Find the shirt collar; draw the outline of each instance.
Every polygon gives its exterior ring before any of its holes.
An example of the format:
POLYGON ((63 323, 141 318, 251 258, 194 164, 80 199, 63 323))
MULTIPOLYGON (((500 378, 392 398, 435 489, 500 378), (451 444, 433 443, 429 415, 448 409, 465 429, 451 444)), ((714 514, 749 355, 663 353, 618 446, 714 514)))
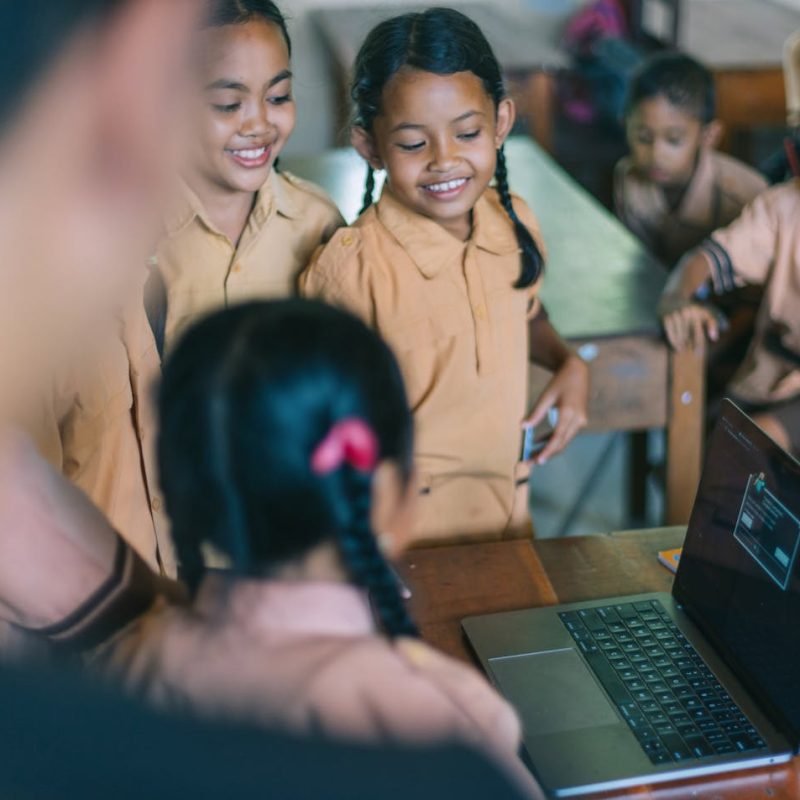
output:
POLYGON ((398 201, 385 187, 376 207, 377 217, 403 248, 426 278, 434 278, 442 269, 456 261, 460 261, 466 246, 472 244, 479 249, 493 254, 504 255, 518 252, 519 248, 512 222, 501 205, 494 190, 488 190, 480 197, 473 210, 473 232, 469 242, 462 242, 437 223, 409 209, 398 201))
MULTIPOLYGON (((277 174, 273 168, 270 172, 266 182, 257 193, 254 207, 247 225, 254 225, 260 229, 271 216, 273 209, 286 218, 295 219, 301 215, 302 211, 295 200, 287 190, 287 181, 277 174)), ((174 236, 186 228, 197 218, 209 230, 216 231, 215 226, 211 223, 199 198, 183 181, 180 188, 179 198, 175 204, 173 213, 168 214, 165 223, 167 235, 174 236)))
POLYGON ((375 633, 376 626, 367 597, 361 590, 347 583, 328 582, 239 579, 229 583, 218 575, 205 579, 195 605, 202 614, 205 610, 213 614, 220 600, 224 600, 224 615, 256 633, 260 631, 307 635, 346 636, 365 636, 375 633))

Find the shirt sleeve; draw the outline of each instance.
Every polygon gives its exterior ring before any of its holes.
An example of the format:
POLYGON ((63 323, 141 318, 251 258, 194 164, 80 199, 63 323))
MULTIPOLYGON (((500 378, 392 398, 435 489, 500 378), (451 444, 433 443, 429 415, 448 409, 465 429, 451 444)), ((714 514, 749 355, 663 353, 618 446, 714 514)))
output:
POLYGON ((777 239, 777 219, 774 206, 774 192, 767 192, 760 195, 752 202, 746 206, 739 217, 727 227, 717 231, 699 247, 709 262, 714 290, 718 294, 730 291, 745 284, 765 284, 773 263, 777 239))
POLYGON ((369 276, 364 264, 361 237, 358 231, 352 228, 339 228, 328 243, 318 248, 309 265, 299 278, 299 291, 301 296, 310 299, 316 299, 341 308, 357 316, 369 325, 374 325, 374 307, 369 276))

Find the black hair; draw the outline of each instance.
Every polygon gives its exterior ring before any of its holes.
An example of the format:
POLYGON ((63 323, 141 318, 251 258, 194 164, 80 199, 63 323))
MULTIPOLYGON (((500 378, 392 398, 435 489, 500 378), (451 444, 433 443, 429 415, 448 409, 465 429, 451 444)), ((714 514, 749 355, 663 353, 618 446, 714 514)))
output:
MULTIPOLYGON (((460 72, 471 72, 481 80, 486 91, 496 106, 507 96, 501 68, 490 45, 476 23, 460 12, 446 8, 432 8, 421 12, 404 14, 380 23, 369 33, 356 58, 351 93, 355 109, 354 124, 371 133, 375 118, 380 114, 383 90, 390 79, 405 66, 439 75, 448 75, 460 72)), ((508 183, 507 167, 503 146, 498 150, 495 177, 498 194, 503 206, 513 224, 521 252, 521 272, 515 288, 529 287, 537 281, 543 269, 543 257, 533 237, 514 211, 508 183)), ((362 212, 373 203, 374 172, 369 166, 362 212)))
POLYGON ((694 59, 684 54, 676 52, 664 52, 652 56, 642 63, 632 76, 627 95, 625 109, 626 116, 632 113, 641 102, 661 96, 667 100, 674 106, 694 116, 704 124, 710 123, 715 117, 715 92, 713 76, 709 69, 694 59))
POLYGON ((230 25, 244 24, 258 19, 277 26, 280 30, 287 44, 290 56, 292 51, 292 45, 285 16, 271 0, 215 0, 212 6, 212 10, 207 22, 207 27, 219 27, 230 25))
POLYGON ((399 593, 396 579, 381 552, 370 523, 372 475, 346 465, 322 477, 312 469, 312 454, 337 422, 355 417, 366 423, 376 435, 380 458, 395 461, 405 482, 412 471, 413 425, 400 370, 390 350, 372 330, 343 311, 312 301, 288 300, 250 303, 216 313, 189 330, 165 365, 160 393, 161 429, 158 450, 165 502, 172 521, 181 574, 191 587, 197 587, 205 572, 201 548, 208 543, 229 558, 235 575, 263 576, 300 557, 323 541, 335 542, 353 582, 369 591, 387 635, 417 635, 399 593))
POLYGON ((5 32, 3 46, 0 51, 0 125, 6 125, 22 106, 33 85, 56 59, 71 38, 82 26, 106 16, 129 0, 27 0, 23 2, 4 0, 0 4, 0 31, 5 32))

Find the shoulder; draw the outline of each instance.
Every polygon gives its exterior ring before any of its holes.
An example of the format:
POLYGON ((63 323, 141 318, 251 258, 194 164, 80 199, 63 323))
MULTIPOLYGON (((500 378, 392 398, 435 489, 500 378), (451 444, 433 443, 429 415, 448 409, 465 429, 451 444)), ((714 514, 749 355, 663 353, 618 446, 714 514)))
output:
POLYGON ((722 192, 744 205, 756 196, 767 189, 768 184, 764 177, 756 170, 735 158, 715 151, 712 156, 717 182, 722 192))
POLYGON ((760 193, 748 203, 739 221, 753 223, 762 222, 776 226, 786 223, 795 226, 800 213, 800 178, 771 187, 760 193))
POLYGON ((443 655, 416 640, 403 640, 393 643, 379 637, 371 637, 342 651, 318 677, 315 691, 327 704, 335 706, 342 714, 359 716, 355 723, 376 725, 395 739, 427 741, 453 737, 478 742, 487 740, 512 750, 518 745, 520 734, 519 722, 513 710, 475 670, 443 655), (351 703, 349 708, 341 707, 346 701, 351 703))
POLYGON ((289 172, 281 171, 276 174, 288 196, 304 210, 310 210, 320 215, 339 220, 340 224, 344 224, 340 211, 328 194, 322 188, 310 181, 301 178, 289 172))
POLYGON ((353 226, 341 227, 335 231, 328 242, 317 249, 309 264, 300 277, 300 290, 303 295, 339 302, 351 307, 355 304, 361 305, 368 301, 370 293, 370 275, 379 259, 365 257, 368 252, 374 252, 376 235, 375 229, 377 221, 374 208, 366 211, 353 226))

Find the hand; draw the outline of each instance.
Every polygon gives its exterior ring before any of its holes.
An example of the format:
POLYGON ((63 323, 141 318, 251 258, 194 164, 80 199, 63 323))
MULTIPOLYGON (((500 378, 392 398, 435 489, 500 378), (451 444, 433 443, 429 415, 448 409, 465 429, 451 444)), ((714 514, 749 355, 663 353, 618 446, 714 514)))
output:
POLYGON ((707 306, 692 301, 669 296, 665 296, 660 303, 659 312, 668 341, 675 350, 680 351, 687 348, 698 349, 705 341, 706 337, 712 341, 717 341, 720 334, 720 320, 717 312, 707 306))
POLYGON ((587 423, 588 410, 589 372, 585 363, 578 356, 573 354, 566 359, 545 388, 529 417, 523 423, 523 427, 536 426, 543 420, 551 408, 557 408, 559 413, 558 421, 552 436, 540 454, 534 459, 534 463, 541 465, 564 449, 567 445, 587 423))

